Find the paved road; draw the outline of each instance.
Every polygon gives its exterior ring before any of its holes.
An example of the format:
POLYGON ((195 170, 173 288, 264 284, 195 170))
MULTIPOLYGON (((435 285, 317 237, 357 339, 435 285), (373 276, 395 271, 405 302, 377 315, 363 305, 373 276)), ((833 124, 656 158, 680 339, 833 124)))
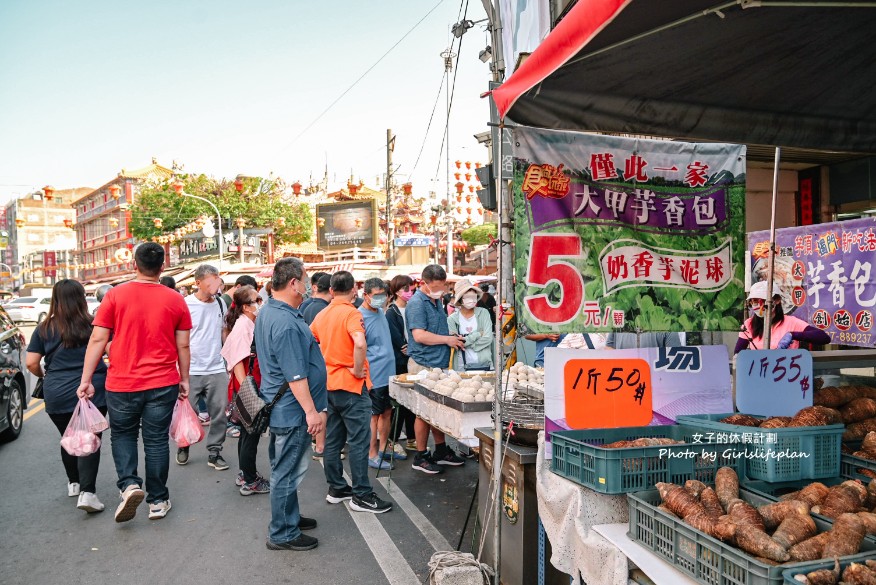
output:
MULTIPOLYGON (((206 583, 306 583, 317 584, 388 583, 402 585, 426 582, 428 572, 427 564, 434 550, 456 547, 477 479, 477 463, 469 460, 463 468, 450 469, 441 476, 426 476, 410 469, 410 462, 399 462, 390 483, 374 483, 379 496, 396 502, 396 510, 379 516, 351 511, 345 506, 325 503, 326 486, 321 465, 313 461, 301 489, 302 512, 317 519, 320 525, 311 533, 321 541, 317 549, 306 552, 267 551, 264 544, 270 511, 269 495, 240 496, 234 483, 237 459, 235 439, 227 439, 224 455, 233 468, 220 473, 207 466, 204 446, 192 447, 191 462, 183 468, 171 462, 169 486, 173 508, 164 520, 148 521, 146 507, 142 504, 135 519, 125 524, 114 524, 112 513, 118 501, 109 439, 104 441, 97 491, 108 510, 91 516, 76 509, 76 499, 66 496, 66 479, 60 460, 59 435, 41 407, 38 400, 28 409, 22 435, 14 442, 0 445, 0 583, 7 585, 27 584, 206 583)), ((269 473, 265 446, 259 452, 259 471, 269 473)), ((469 551, 474 520, 470 521, 462 550, 469 551)))

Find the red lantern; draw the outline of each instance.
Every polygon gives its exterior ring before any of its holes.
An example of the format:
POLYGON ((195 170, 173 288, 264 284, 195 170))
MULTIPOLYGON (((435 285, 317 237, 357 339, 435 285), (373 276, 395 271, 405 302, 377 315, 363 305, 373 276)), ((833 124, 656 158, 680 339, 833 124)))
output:
POLYGON ((473 193, 475 190, 475 186, 471 185, 469 185, 468 188, 470 193, 473 193))
POLYGON ((356 195, 358 191, 360 186, 352 183, 351 181, 347 186, 351 195, 356 195))
POLYGON ((173 190, 176 194, 181 196, 183 195, 183 191, 184 185, 181 181, 176 181, 171 184, 171 186, 173 190))
POLYGON ((355 225, 357 228, 361 228, 363 221, 361 218, 357 217, 354 221, 355 225))
POLYGON ((479 162, 475 162, 475 168, 477 169, 481 168, 482 164, 479 162))
POLYGON ((317 223, 318 227, 322 228, 325 224, 325 218, 320 217, 320 218, 317 219, 317 223))
POLYGON ((108 189, 110 193, 110 195, 113 199, 118 200, 120 197, 120 188, 118 185, 114 184, 110 185, 108 189))
POLYGON ((25 224, 26 223, 25 219, 21 217, 17 217, 15 220, 15 223, 18 228, 22 228, 25 224))
MULTIPOLYGON (((470 173, 466 173, 465 176, 467 182, 471 180, 472 175, 470 173)), ((467 165, 471 163, 466 163, 467 165)))
POLYGON ((471 215, 472 211, 472 207, 468 206, 466 209, 468 215, 471 215))
POLYGON ((465 163, 466 169, 471 169, 471 167, 472 163, 470 161, 466 161, 465 163))
POLYGON ((302 186, 297 180, 296 182, 292 184, 292 186, 293 194, 297 196, 300 195, 302 186))
POLYGON ((72 228, 73 225, 73 221, 70 219, 64 219, 63 222, 65 227, 68 228, 72 228))
POLYGON ((53 195, 55 191, 54 187, 48 185, 43 188, 45 198, 47 201, 51 201, 53 199, 53 195))
POLYGON ((110 227, 115 228, 117 228, 119 224, 119 220, 116 218, 111 218, 110 217, 109 222, 110 227))
POLYGON ((410 195, 412 192, 412 183, 408 182, 402 185, 403 191, 405 195, 410 195))
POLYGON ((286 221, 284 216, 283 218, 282 216, 276 219, 276 225, 281 228, 285 226, 286 221))
POLYGON ((457 193, 460 194, 462 193, 464 188, 464 184, 461 182, 457 182, 455 185, 457 193))
POLYGON ((455 165, 457 169, 460 169, 462 164, 461 161, 457 160, 456 162, 455 160, 455 165))
POLYGON ((242 192, 244 188, 244 183, 241 178, 237 177, 233 184, 235 188, 238 193, 242 193, 242 192))
POLYGON ((240 217, 236 219, 235 223, 238 228, 242 228, 246 226, 246 221, 244 218, 240 217))
POLYGON ((160 218, 154 218, 153 221, 154 227, 157 229, 161 229, 163 226, 163 220, 160 218))

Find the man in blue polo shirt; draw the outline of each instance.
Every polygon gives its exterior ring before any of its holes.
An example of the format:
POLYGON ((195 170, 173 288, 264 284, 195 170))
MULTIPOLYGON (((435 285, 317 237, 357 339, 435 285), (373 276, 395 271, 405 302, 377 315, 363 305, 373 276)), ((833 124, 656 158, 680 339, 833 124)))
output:
MULTIPOLYGON (((444 269, 438 265, 430 265, 423 269, 422 277, 423 283, 407 304, 405 315, 406 326, 408 330, 408 373, 415 374, 425 369, 436 368, 448 369, 451 347, 463 351, 465 346, 463 337, 450 335, 446 312, 441 299, 445 292, 447 275, 444 269)), ((444 433, 433 427, 418 417, 415 422, 415 430, 417 449, 412 468, 428 474, 437 474, 443 471, 440 465, 460 466, 465 462, 446 446, 444 433), (430 427, 435 444, 434 454, 430 455, 428 449, 428 438, 430 427)))
POLYGON ((262 379, 260 391, 266 402, 270 402, 280 390, 283 394, 271 412, 269 454, 271 466, 271 519, 266 547, 272 550, 310 550, 318 545, 317 539, 300 532, 317 527, 316 520, 300 516, 297 489, 307 471, 311 438, 324 430, 327 406, 326 383, 326 367, 321 351, 298 309, 309 286, 303 263, 298 258, 285 258, 276 263, 272 279, 273 296, 259 312, 255 328, 255 339, 262 379))

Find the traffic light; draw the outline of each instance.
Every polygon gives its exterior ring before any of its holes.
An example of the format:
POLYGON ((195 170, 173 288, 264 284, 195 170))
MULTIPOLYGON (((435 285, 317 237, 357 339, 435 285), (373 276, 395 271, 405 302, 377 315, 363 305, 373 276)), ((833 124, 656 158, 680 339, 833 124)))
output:
POLYGON ((486 210, 493 211, 497 211, 497 199, 495 189, 495 178, 492 171, 493 164, 488 164, 476 169, 476 173, 479 181, 484 188, 480 189, 476 191, 477 195, 482 206, 486 210))

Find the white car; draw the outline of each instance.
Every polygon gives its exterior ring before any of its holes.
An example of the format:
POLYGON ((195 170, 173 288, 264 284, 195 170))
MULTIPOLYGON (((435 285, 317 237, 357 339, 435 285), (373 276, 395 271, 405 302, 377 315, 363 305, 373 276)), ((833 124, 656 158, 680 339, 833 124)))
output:
POLYGON ((92 315, 96 315, 96 313, 101 303, 93 296, 87 296, 86 299, 88 312, 92 315))
POLYGON ((22 297, 14 300, 5 306, 7 312, 12 320, 17 323, 28 322, 41 323, 47 316, 51 299, 48 297, 22 297))

